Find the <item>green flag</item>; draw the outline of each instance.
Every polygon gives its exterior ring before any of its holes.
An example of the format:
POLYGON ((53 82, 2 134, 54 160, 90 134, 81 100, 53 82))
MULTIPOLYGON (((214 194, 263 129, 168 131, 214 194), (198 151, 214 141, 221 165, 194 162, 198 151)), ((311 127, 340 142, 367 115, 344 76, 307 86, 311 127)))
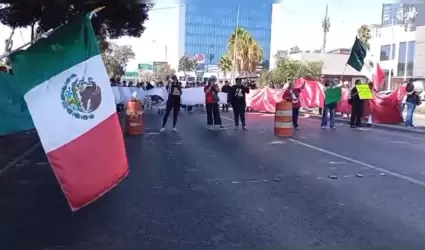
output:
POLYGON ((347 62, 348 65, 360 72, 362 71, 365 61, 365 59, 367 55, 367 49, 365 46, 357 36, 356 39, 353 45, 350 56, 347 62))

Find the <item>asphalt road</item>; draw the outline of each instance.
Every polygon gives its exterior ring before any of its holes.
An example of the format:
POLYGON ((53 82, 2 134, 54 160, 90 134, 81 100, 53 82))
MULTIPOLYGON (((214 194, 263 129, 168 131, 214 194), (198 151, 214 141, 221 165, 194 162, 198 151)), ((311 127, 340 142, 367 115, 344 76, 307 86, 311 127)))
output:
POLYGON ((98 201, 74 214, 70 212, 59 187, 40 148, 0 176, 0 249, 71 249, 75 250, 191 249, 206 247, 213 249, 228 249, 232 247, 256 247, 260 250, 284 245, 289 249, 298 249, 302 246, 353 246, 360 247, 381 246, 386 248, 405 249, 409 246, 425 248, 425 166, 424 161, 425 137, 384 130, 353 130, 339 123, 336 130, 320 130, 318 119, 301 119, 301 128, 292 140, 278 139, 272 135, 273 116, 252 113, 248 119, 250 131, 232 131, 230 114, 225 114, 224 123, 229 126, 229 131, 206 131, 204 114, 183 114, 178 125, 179 133, 167 131, 163 134, 157 133, 160 121, 158 115, 147 115, 146 133, 144 137, 129 137, 126 141, 131 173, 124 182, 98 201))

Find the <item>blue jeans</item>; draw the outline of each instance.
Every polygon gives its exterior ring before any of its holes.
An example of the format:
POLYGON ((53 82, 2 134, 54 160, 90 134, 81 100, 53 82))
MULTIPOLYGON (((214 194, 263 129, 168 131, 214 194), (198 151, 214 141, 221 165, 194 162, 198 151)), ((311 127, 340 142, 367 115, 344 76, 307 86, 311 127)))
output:
POLYGON ((293 127, 295 128, 299 127, 298 122, 299 112, 300 108, 292 108, 292 115, 293 127))
POLYGON ((332 109, 325 106, 323 109, 322 114, 322 121, 321 126, 327 126, 328 117, 328 113, 329 113, 330 127, 334 127, 335 125, 335 116, 336 110, 337 109, 333 108, 332 109))
POLYGON ((416 107, 416 104, 410 102, 406 102, 407 112, 405 124, 405 126, 412 127, 413 127, 413 114, 416 107))

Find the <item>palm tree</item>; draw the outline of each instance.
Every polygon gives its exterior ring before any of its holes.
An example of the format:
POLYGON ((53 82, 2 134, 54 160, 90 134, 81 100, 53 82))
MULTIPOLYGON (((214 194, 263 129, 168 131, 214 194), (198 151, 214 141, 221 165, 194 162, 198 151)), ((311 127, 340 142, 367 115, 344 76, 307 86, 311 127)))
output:
POLYGON ((236 70, 239 72, 244 72, 255 73, 257 66, 261 64, 264 56, 263 50, 258 42, 253 37, 250 32, 245 29, 241 27, 238 27, 229 39, 228 46, 228 56, 232 63, 232 64, 236 65, 236 70))
POLYGON ((218 65, 221 71, 223 71, 224 75, 224 78, 227 78, 227 72, 230 72, 232 69, 232 61, 227 55, 223 55, 220 59, 219 64, 220 65, 218 65))

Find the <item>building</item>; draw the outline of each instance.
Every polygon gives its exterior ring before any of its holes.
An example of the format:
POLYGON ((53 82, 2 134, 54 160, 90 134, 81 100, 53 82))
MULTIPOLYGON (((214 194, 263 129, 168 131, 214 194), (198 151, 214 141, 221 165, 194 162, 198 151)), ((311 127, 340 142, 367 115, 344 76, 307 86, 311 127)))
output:
MULTIPOLYGON (((370 51, 375 59, 379 61, 380 66, 386 73, 388 77, 390 73, 394 77, 412 77, 414 74, 413 70, 415 62, 416 44, 416 31, 406 31, 404 26, 400 25, 395 25, 392 27, 382 27, 380 33, 380 37, 375 37, 370 40, 370 51)), ((387 77, 385 84, 386 88, 391 89, 395 88, 393 83, 390 84, 387 77)))
POLYGON ((238 14, 238 5, 239 7, 239 26, 246 28, 261 45, 264 51, 264 58, 266 62, 270 59, 271 30, 272 10, 273 0, 266 0, 262 1, 254 0, 234 0, 230 1, 226 0, 207 1, 203 0, 186 0, 184 5, 180 5, 179 10, 178 26, 179 31, 178 48, 178 54, 179 58, 186 54, 190 55, 203 54, 205 59, 204 64, 218 64, 220 57, 226 53, 229 38, 237 26, 238 14))
POLYGON ((340 48, 332 50, 331 50, 326 53, 328 54, 341 54, 350 55, 351 51, 351 48, 340 48))
POLYGON ((374 24, 370 25, 369 26, 370 32, 372 40, 373 38, 377 38, 381 36, 381 31, 382 25, 374 24))
POLYGON ((415 6, 412 4, 392 3, 388 4, 383 4, 382 10, 382 14, 381 23, 383 27, 390 27, 392 24, 397 25, 402 25, 403 23, 403 19, 406 14, 409 10, 410 7, 415 6))
POLYGON ((414 76, 425 77, 425 4, 420 4, 422 5, 417 5, 416 31, 415 42, 415 48, 416 46, 414 58, 414 76))
POLYGON ((295 54, 292 54, 287 57, 294 60, 309 61, 319 61, 323 62, 323 66, 322 73, 327 79, 332 78, 342 78, 342 81, 346 81, 352 84, 357 80, 362 80, 360 81, 365 82, 368 80, 362 74, 348 65, 346 66, 347 60, 348 62, 349 55, 343 54, 337 54, 307 53, 299 53, 295 54))

